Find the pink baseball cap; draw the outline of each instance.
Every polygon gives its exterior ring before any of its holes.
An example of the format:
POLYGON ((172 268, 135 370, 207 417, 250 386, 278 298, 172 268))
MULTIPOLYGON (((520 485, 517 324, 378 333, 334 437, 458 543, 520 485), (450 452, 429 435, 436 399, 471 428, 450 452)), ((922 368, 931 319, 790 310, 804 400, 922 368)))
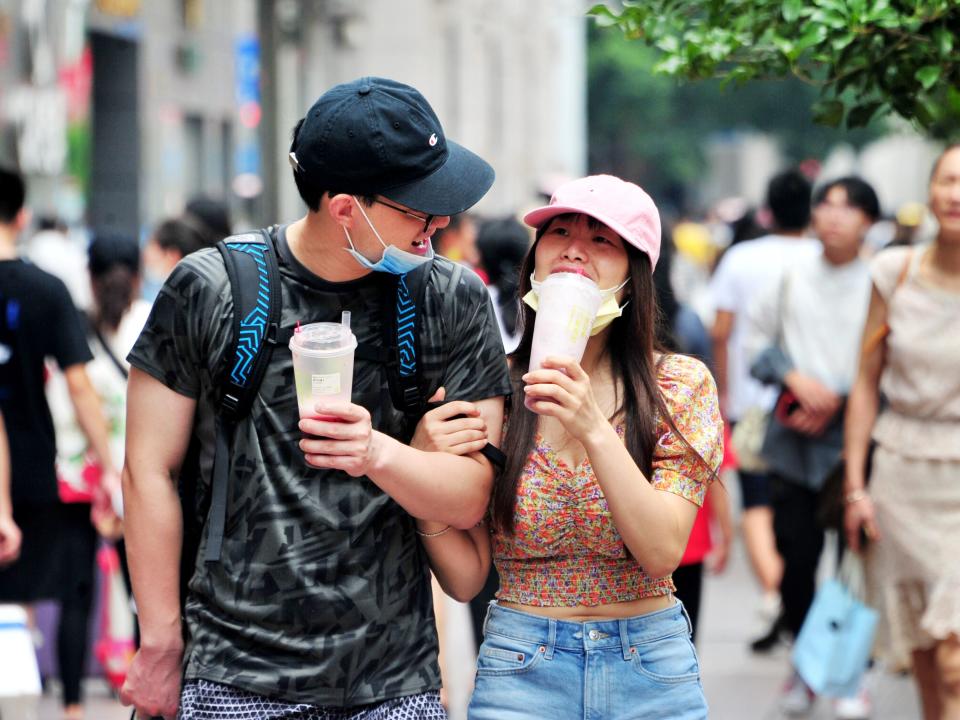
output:
POLYGON ((548 205, 528 212, 523 219, 530 227, 539 228, 556 216, 569 213, 581 213, 594 218, 613 230, 624 240, 648 255, 652 268, 656 266, 660 253, 661 229, 659 213, 653 201, 647 193, 638 186, 611 175, 593 175, 568 182, 557 188, 548 205))

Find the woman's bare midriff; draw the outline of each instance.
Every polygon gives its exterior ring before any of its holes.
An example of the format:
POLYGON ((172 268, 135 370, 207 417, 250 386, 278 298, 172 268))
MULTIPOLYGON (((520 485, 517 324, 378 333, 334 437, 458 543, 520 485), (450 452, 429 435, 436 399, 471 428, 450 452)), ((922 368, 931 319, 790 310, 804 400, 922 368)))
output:
POLYGON ((652 613, 673 606, 676 601, 672 593, 661 596, 642 598, 637 600, 593 606, 580 605, 576 606, 537 606, 525 605, 507 601, 498 601, 499 606, 559 620, 581 622, 624 619, 652 613))

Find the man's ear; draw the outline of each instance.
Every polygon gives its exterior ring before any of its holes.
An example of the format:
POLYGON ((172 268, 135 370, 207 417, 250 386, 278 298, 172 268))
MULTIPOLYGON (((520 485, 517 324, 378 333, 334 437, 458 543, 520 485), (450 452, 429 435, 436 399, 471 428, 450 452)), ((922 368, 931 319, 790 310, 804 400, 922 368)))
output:
POLYGON ((355 200, 348 194, 342 193, 326 200, 327 210, 334 222, 348 229, 352 229, 354 220, 355 200))
POLYGON ((32 218, 32 214, 28 208, 24 205, 17 214, 14 220, 14 224, 16 232, 19 233, 25 230, 28 226, 32 218))

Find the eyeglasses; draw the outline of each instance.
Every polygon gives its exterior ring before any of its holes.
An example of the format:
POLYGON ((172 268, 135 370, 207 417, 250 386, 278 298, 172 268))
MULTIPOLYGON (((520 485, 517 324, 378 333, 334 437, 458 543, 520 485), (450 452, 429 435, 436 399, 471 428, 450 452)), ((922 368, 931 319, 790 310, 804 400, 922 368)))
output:
POLYGON ((379 199, 374 199, 374 202, 388 207, 394 210, 402 213, 408 216, 424 222, 423 233, 427 232, 430 225, 437 216, 432 214, 424 216, 413 212, 379 199))

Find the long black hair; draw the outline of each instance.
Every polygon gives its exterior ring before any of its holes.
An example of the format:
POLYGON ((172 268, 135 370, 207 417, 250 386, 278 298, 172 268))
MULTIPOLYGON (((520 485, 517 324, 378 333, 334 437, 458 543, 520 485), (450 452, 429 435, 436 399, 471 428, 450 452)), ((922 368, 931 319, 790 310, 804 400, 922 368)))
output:
MULTIPOLYGON (((628 297, 630 301, 621 317, 611 324, 603 356, 611 361, 616 389, 616 408, 611 419, 622 418, 625 426, 625 443, 629 453, 645 477, 650 478, 658 423, 661 418, 692 455, 712 473, 712 469, 676 428, 657 381, 657 369, 668 353, 656 341, 656 327, 660 321, 649 256, 624 241, 629 265, 628 297), (660 361, 653 359, 660 352, 660 361)), ((512 392, 508 413, 508 425, 502 448, 508 458, 506 465, 495 481, 492 500, 492 522, 499 531, 512 534, 514 530, 514 515, 519 479, 533 446, 539 417, 525 406, 521 377, 528 369, 536 313, 524 304, 521 317, 522 337, 516 351, 510 355, 512 392)), ((521 297, 531 289, 530 277, 534 270, 536 247, 551 222, 547 222, 536 232, 536 239, 526 256, 520 271, 519 292, 521 297)), ((591 228, 601 227, 601 223, 590 218, 591 228)))
POLYGON ((125 314, 135 300, 138 289, 140 266, 140 251, 138 243, 131 237, 109 235, 102 235, 94 238, 88 249, 88 267, 90 274, 95 308, 92 314, 92 320, 94 327, 102 331, 115 332, 125 314))

